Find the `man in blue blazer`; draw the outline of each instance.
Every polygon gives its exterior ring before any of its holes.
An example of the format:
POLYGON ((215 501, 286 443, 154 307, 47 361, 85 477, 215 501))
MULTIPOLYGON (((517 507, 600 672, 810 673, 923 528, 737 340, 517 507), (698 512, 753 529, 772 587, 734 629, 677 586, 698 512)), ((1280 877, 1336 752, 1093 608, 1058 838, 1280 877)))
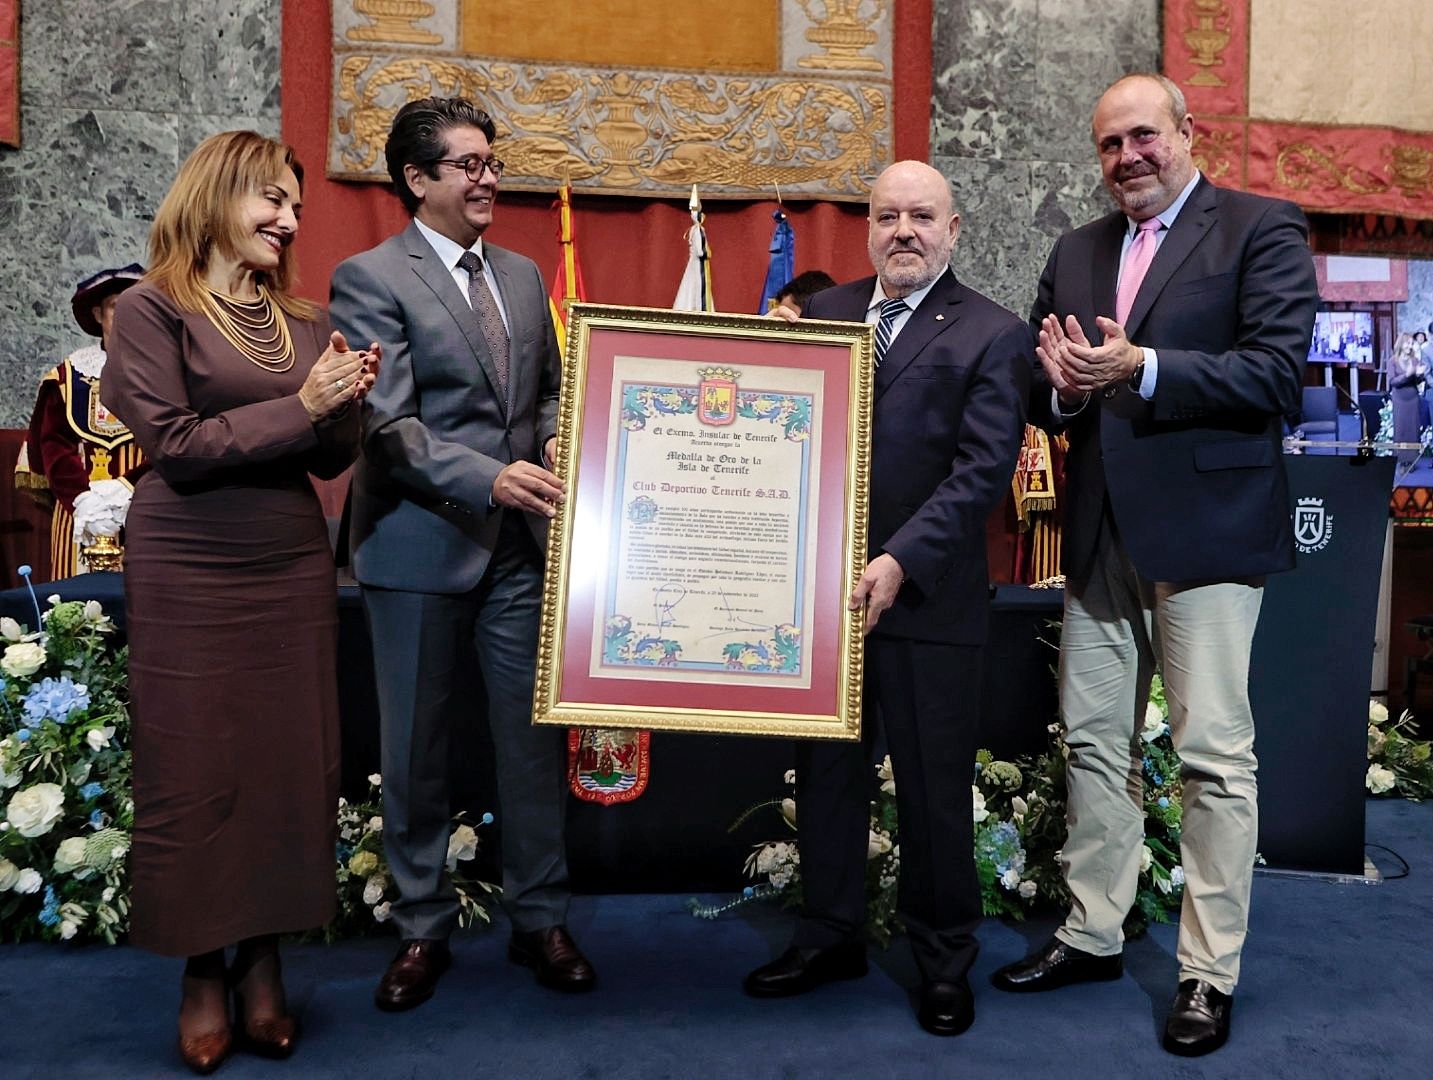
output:
POLYGON ((960 226, 946 179, 925 164, 907 160, 887 168, 871 190, 868 246, 876 276, 817 293, 802 317, 876 324, 868 564, 849 601, 853 610, 866 610, 864 737, 862 744, 802 743, 797 748, 797 793, 804 910, 790 949, 746 978, 747 993, 768 998, 805 992, 831 980, 858 977, 868 970, 863 937, 872 743, 879 730, 893 759, 900 825, 899 914, 908 929, 923 983, 918 1020, 935 1035, 959 1035, 974 1019, 967 974, 978 950, 974 934, 982 913, 972 851, 973 809, 971 792, 979 702, 980 653, 987 631, 989 585, 985 542, 986 520, 1005 497, 1021 443, 1033 341, 1028 329, 1016 316, 957 281, 948 264, 960 226))
POLYGON ((1193 122, 1178 86, 1159 75, 1131 75, 1112 84, 1092 117, 1094 141, 1117 212, 1060 237, 1046 264, 1032 314, 1042 371, 1031 406, 1041 422, 1070 432, 1063 556, 1067 579, 1059 692, 1068 754, 1068 836, 1062 855, 1073 908, 1052 940, 1030 956, 995 973, 994 984, 1009 991, 1036 991, 1121 975, 1122 923, 1136 895, 1144 841, 1139 733, 1156 664, 1165 678, 1171 733, 1183 762, 1182 868, 1185 880, 1178 949, 1179 984, 1162 1042, 1170 1052, 1194 1057, 1225 1042, 1245 932, 1257 834, 1254 729, 1248 698, 1248 667, 1265 577, 1295 564, 1288 489, 1281 454, 1281 416, 1297 408, 1318 296, 1303 214, 1292 204, 1212 186, 1192 161, 1193 122))
POLYGON ((540 983, 559 990, 588 990, 596 975, 564 928, 569 892, 564 845, 565 749, 562 731, 532 726, 531 711, 547 523, 564 488, 550 469, 561 365, 543 283, 532 261, 484 242, 503 166, 492 150, 494 122, 466 98, 411 101, 396 114, 385 151, 393 186, 414 220, 401 233, 339 265, 332 279, 331 316, 336 327, 382 345, 387 364, 363 405, 363 452, 353 474, 353 562, 371 628, 381 725, 385 853, 401 897, 392 912, 403 942, 374 995, 383 1010, 406 1009, 429 999, 449 961, 447 940, 459 919, 459 904, 445 870, 450 827, 448 748, 452 727, 470 718, 451 692, 455 673, 474 647, 483 679, 497 765, 502 835, 504 904, 512 923, 509 958, 536 968, 540 983))

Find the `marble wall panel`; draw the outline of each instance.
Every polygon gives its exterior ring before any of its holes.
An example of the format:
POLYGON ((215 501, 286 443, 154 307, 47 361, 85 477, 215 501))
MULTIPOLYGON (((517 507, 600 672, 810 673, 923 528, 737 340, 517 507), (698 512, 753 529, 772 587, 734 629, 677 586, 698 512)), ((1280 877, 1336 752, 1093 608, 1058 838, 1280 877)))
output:
POLYGON ((1410 260, 1408 267, 1408 284, 1409 300, 1397 306, 1397 323, 1399 332, 1427 331, 1433 320, 1433 260, 1410 260))
POLYGON ((280 138, 280 122, 277 114, 250 115, 230 114, 204 114, 200 115, 182 115, 178 117, 177 146, 177 161, 181 162, 200 142, 212 135, 231 130, 253 130, 272 138, 280 138))
POLYGON ((962 227, 951 263, 960 281, 1023 316, 1028 310, 1038 265, 1031 266, 1036 252, 1045 245, 1032 233, 1029 211, 1012 215, 1010 207, 1028 207, 1030 200, 1030 166, 1025 162, 957 157, 936 157, 931 162, 953 185, 962 227))
POLYGON ((932 162, 956 184, 963 216, 962 236, 954 264, 964 281, 1021 314, 1027 313, 1051 245, 1059 234, 1108 212, 1113 205, 1103 191, 1089 132, 1090 112, 1106 84, 1129 71, 1157 69, 1160 56, 1160 1, 1150 0, 936 0, 933 28, 932 162))
POLYGON ((22 63, 20 75, 21 99, 22 110, 57 101, 66 66, 61 62, 62 50, 61 12, 57 4, 35 2, 22 4, 22 63))
MULTIPOLYGON (((49 0, 59 8, 64 56, 60 94, 63 105, 79 109, 182 110, 187 108, 179 63, 184 41, 182 19, 187 5, 153 0, 49 0)), ((22 78, 28 79, 32 67, 26 62, 22 78)), ((26 5, 26 24, 31 5, 26 5)))
POLYGON ((189 0, 180 17, 181 48, 179 62, 182 88, 190 111, 210 115, 271 115, 277 123, 279 106, 279 37, 281 22, 281 0, 230 0, 219 6, 208 0, 189 0))
POLYGON ((1036 34, 1037 0, 971 0, 938 6, 932 43, 933 85, 934 102, 931 135, 932 155, 1030 159, 1036 134, 1028 123, 1036 93, 1036 34))
POLYGON ((236 0, 217 6, 207 0, 50 0, 26 4, 22 49, 22 148, 0 148, 0 341, 0 427, 26 424, 39 375, 87 339, 74 324, 67 304, 77 281, 101 268, 144 259, 150 223, 184 156, 206 135, 237 127, 279 134, 280 0, 236 0))
POLYGON ((1161 57, 1161 0, 1041 0, 1035 27, 1037 42, 1036 91, 1027 120, 1038 137, 1036 158, 1049 161, 1082 162, 1092 158, 1090 123, 1093 107, 1103 89, 1121 75, 1134 71, 1158 71, 1161 57))

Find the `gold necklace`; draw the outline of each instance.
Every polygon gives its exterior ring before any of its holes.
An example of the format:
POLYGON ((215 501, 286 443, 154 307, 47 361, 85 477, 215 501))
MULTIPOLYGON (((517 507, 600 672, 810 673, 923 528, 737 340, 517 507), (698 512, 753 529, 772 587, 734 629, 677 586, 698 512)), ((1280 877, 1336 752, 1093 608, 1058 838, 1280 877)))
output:
POLYGON ((238 300, 206 287, 201 297, 207 318, 230 344, 249 361, 264 370, 279 373, 287 371, 293 366, 295 358, 294 347, 287 323, 265 286, 259 284, 257 298, 252 301, 238 300))

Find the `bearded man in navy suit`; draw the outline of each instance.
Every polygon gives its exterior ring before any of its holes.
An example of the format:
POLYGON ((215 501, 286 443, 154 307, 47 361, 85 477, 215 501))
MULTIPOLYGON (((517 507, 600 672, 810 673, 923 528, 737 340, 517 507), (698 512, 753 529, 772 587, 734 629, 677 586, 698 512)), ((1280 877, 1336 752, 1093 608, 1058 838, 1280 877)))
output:
POLYGON ((1116 212, 1061 237, 1048 259, 1032 314, 1044 379, 1031 403, 1041 422, 1070 431, 1063 557, 1067 581, 1060 664, 1060 696, 1068 749, 1068 834, 1062 857, 1073 904, 1064 924, 1041 950, 995 973, 997 988, 1026 992, 1121 976, 1122 923, 1136 895, 1144 842, 1140 733, 1155 664, 1165 679, 1171 733, 1183 764, 1182 867, 1185 879, 1178 948, 1179 984, 1164 1032, 1165 1049, 1187 1057, 1208 1053, 1225 1042, 1245 932, 1258 827, 1253 720, 1248 697, 1249 660, 1266 575, 1294 566, 1288 487, 1281 458, 1281 417, 1297 408, 1318 295, 1304 215, 1290 203, 1214 187, 1193 166, 1193 121, 1178 86, 1161 76, 1141 74, 1121 78, 1102 95, 1093 115, 1093 138, 1116 212))
POLYGON ((884 170, 871 191, 868 247, 877 275, 815 294, 802 317, 876 324, 868 564, 850 599, 851 608, 865 611, 865 734, 862 744, 804 743, 797 747, 797 790, 804 910, 790 949, 746 977, 745 990, 756 997, 788 996, 867 973, 863 934, 873 738, 883 732, 893 762, 900 824, 899 914, 908 929, 923 983, 918 1018, 935 1035, 959 1035, 974 1021, 967 973, 978 951, 974 933, 983 913, 973 860, 972 780, 980 693, 981 648, 987 631, 989 589, 985 542, 985 521, 1006 494, 1021 443, 1034 340, 1019 318, 957 281, 948 264, 961 223, 946 179, 925 164, 907 160, 884 170))

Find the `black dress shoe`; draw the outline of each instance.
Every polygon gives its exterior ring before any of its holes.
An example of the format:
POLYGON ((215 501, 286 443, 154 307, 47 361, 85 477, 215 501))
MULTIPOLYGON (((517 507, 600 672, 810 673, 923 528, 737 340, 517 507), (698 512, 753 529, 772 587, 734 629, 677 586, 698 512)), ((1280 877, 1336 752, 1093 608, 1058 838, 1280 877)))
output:
POLYGON ((1122 958, 1120 954, 1097 956, 1076 948, 1052 937, 1045 945, 1022 960, 1002 967, 991 976, 992 985, 1006 992, 1041 992, 1081 982, 1116 980, 1122 976, 1122 958))
POLYGON ((782 997, 802 994, 831 981, 854 979, 865 976, 868 970, 865 942, 856 939, 823 949, 805 949, 792 946, 775 960, 754 970, 746 976, 742 987, 747 994, 757 997, 782 997))
POLYGON ((514 932, 510 940, 508 954, 510 960, 535 969, 538 983, 549 988, 566 992, 580 992, 592 989, 596 982, 595 969, 577 947, 564 925, 555 925, 541 930, 528 932, 514 932))
POLYGON ((974 1018, 973 998, 968 982, 963 978, 958 982, 936 981, 923 985, 918 1015, 919 1024, 928 1032, 942 1036, 954 1036, 962 1034, 972 1025, 974 1018))
POLYGON ((1228 1038, 1232 1008, 1232 995, 1221 992, 1204 980, 1188 979, 1180 982, 1167 1020, 1163 1037, 1163 1048, 1173 1054, 1189 1057, 1206 1055, 1224 1045, 1228 1038))
POLYGON ((446 941, 425 939, 410 939, 403 942, 384 974, 375 993, 375 1004, 384 1011, 402 1011, 426 1002, 432 997, 441 976, 451 964, 451 955, 446 941))

